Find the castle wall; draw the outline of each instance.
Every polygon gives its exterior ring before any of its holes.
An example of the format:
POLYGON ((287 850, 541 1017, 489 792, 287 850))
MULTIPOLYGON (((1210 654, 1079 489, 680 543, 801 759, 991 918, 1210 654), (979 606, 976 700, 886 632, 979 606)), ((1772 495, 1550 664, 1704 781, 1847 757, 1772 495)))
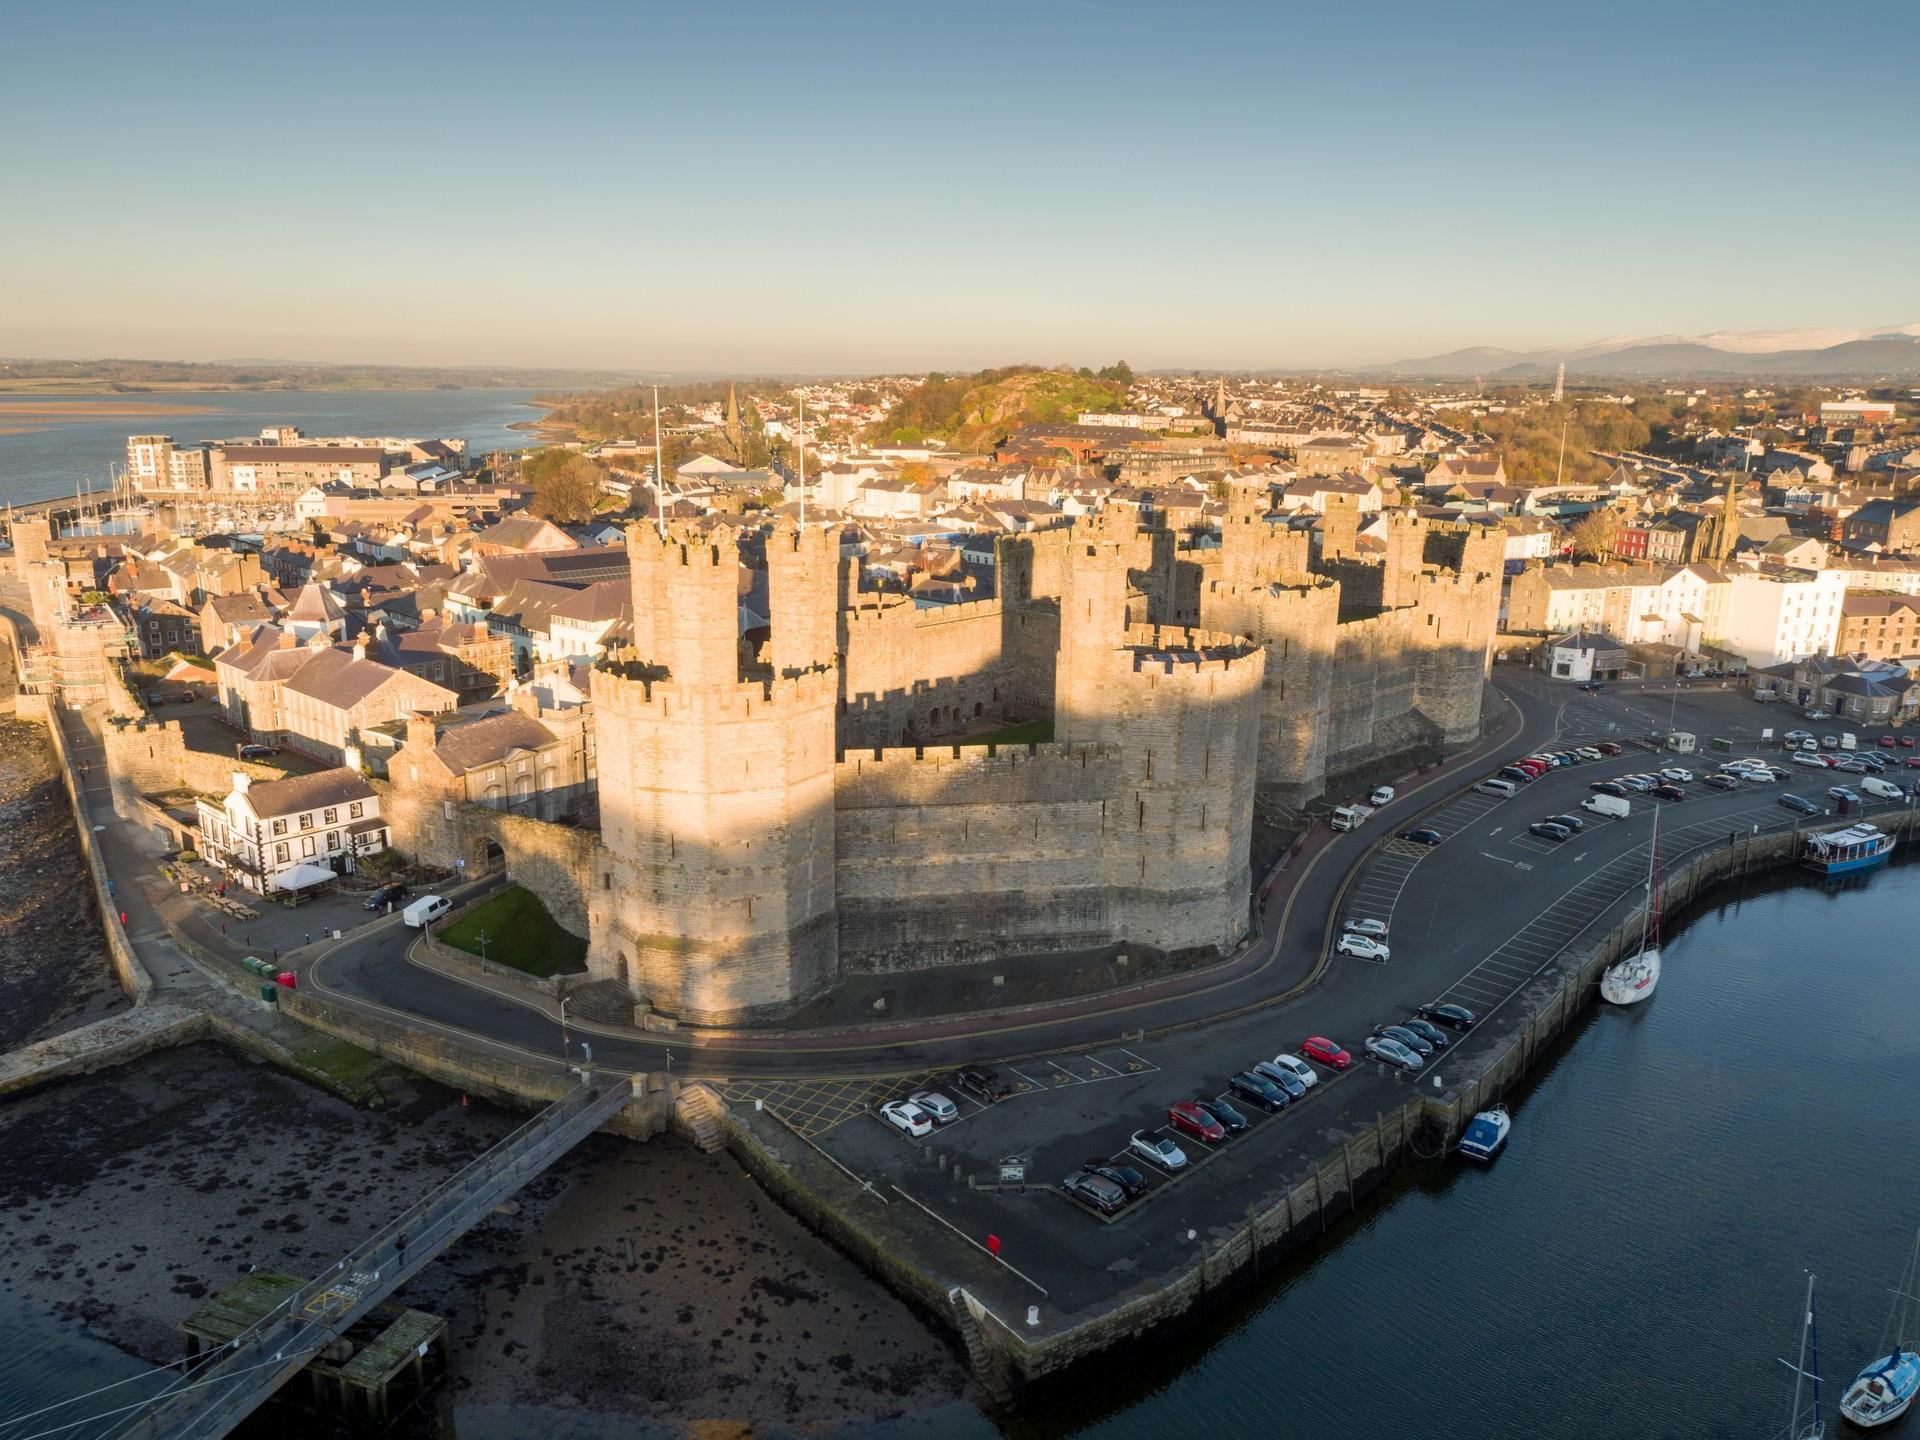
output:
POLYGON ((1262 690, 1257 765, 1259 787, 1296 806, 1324 790, 1328 743, 1327 706, 1332 673, 1340 593, 1336 585, 1320 578, 1296 585, 1236 585, 1212 581, 1201 598, 1202 621, 1207 629, 1246 635, 1267 652, 1262 690))
POLYGON ((843 643, 841 745, 846 748, 895 746, 980 728, 984 722, 1046 715, 1051 707, 1051 669, 1047 667, 1048 687, 1033 691, 1033 643, 1057 644, 1057 624, 1045 625, 1024 643, 1018 632, 1026 628, 1025 611, 1008 611, 998 599, 922 609, 903 599, 845 610, 841 616, 843 643))

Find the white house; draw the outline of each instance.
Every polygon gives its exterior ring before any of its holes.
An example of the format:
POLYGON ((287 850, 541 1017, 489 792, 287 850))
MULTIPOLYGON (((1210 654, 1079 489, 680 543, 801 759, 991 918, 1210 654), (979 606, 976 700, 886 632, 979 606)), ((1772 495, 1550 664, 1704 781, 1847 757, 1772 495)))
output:
POLYGON ((1725 641, 1728 647, 1744 655, 1753 667, 1777 665, 1810 656, 1831 653, 1837 640, 1847 581, 1843 574, 1832 571, 1813 572, 1789 569, 1764 569, 1732 573, 1725 641))
POLYGON ((197 803, 201 853, 249 889, 262 894, 307 889, 354 870, 356 859, 386 849, 388 836, 377 793, 358 769, 345 766, 277 781, 255 783, 245 773, 234 773, 232 791, 220 801, 200 797, 197 803))

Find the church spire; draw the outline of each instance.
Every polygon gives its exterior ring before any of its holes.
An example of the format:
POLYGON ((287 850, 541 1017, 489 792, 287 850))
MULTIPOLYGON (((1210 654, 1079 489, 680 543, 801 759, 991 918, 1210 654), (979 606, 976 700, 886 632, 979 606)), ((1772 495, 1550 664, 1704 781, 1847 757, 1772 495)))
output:
POLYGON ((725 432, 735 451, 736 460, 744 460, 744 436, 735 387, 730 381, 728 392, 725 419, 725 432))

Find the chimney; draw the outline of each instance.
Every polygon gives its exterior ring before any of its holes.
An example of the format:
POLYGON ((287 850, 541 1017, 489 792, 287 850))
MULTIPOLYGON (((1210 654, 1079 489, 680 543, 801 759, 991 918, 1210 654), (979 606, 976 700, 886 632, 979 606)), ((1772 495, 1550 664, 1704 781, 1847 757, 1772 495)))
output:
POLYGON ((431 716, 428 712, 414 711, 407 717, 405 746, 428 751, 434 750, 436 742, 437 729, 431 716))
POLYGON ((291 630, 283 630, 278 633, 277 648, 285 649, 295 647, 298 642, 291 630))
POLYGON ((251 781, 251 776, 244 772, 233 772, 232 776, 233 790, 235 794, 245 794, 249 789, 251 781))
POLYGON ((343 764, 347 768, 359 771, 363 766, 363 754, 360 746, 356 743, 349 742, 343 746, 343 764))
POLYGON ((364 661, 367 657, 367 644, 364 635, 355 640, 352 649, 353 658, 357 661, 364 661))

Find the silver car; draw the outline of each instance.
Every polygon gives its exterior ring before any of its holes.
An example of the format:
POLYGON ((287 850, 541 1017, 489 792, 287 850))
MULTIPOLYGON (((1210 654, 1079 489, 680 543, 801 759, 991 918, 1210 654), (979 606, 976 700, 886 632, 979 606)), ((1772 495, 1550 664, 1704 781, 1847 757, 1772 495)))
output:
POLYGON ((909 1098, 910 1102, 930 1114, 938 1124, 945 1125, 958 1119, 960 1113, 956 1104, 942 1093, 931 1091, 920 1091, 912 1094, 909 1098))
POLYGON ((1400 1042, 1385 1036, 1369 1036, 1364 1043, 1368 1053, 1387 1064, 1409 1071, 1418 1071, 1423 1068, 1424 1060, 1400 1042))

